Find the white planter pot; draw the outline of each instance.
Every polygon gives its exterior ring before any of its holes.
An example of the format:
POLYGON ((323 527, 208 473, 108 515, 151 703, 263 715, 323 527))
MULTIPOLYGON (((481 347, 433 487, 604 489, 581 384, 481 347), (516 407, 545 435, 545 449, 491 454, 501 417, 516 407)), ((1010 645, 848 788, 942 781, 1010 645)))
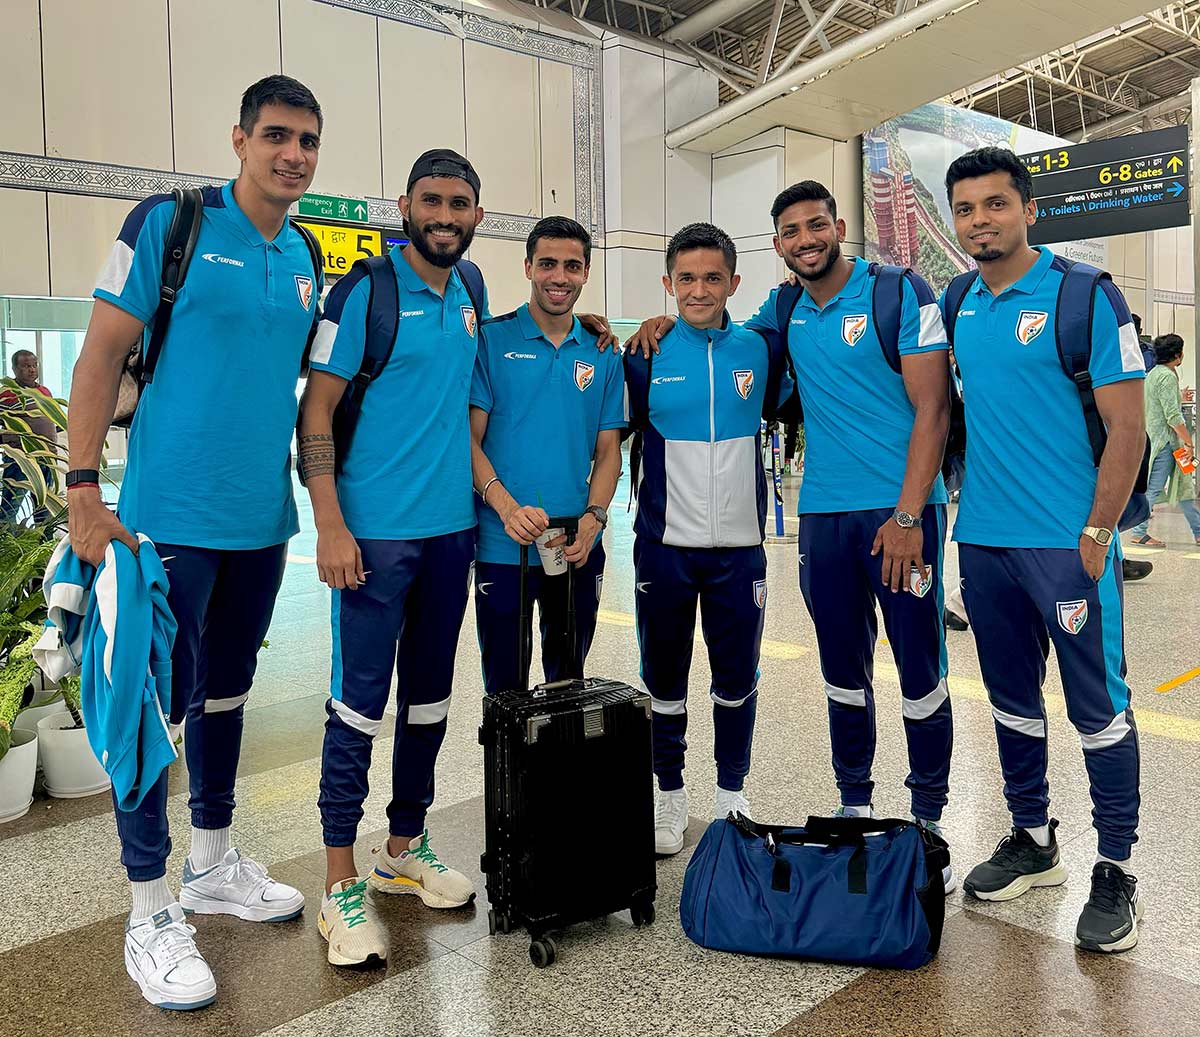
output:
MULTIPOLYGON (((35 695, 34 704, 19 713, 14 724, 14 729, 27 731, 36 734, 38 722, 44 717, 60 713, 64 707, 60 698, 56 692, 51 695, 35 695), (43 701, 48 698, 52 700, 43 704, 39 704, 39 699, 43 701)), ((38 750, 38 768, 42 769, 41 747, 39 739, 38 750)))
POLYGON ((44 717, 38 722, 38 738, 44 771, 46 792, 54 798, 79 798, 107 790, 111 786, 110 778, 92 752, 85 728, 72 729, 73 720, 68 712, 60 711, 50 716, 44 717))
POLYGON ((9 750, 0 761, 0 823, 16 820, 27 813, 32 802, 32 793, 38 755, 37 737, 34 731, 14 729, 9 750))

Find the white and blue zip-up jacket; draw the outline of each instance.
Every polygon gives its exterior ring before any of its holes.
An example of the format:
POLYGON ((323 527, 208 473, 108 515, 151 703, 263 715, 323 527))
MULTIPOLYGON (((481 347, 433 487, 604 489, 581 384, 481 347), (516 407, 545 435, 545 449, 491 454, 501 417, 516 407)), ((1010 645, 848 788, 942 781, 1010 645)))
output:
POLYGON ((178 757, 168 725, 171 689, 171 656, 177 624, 168 606, 168 578, 152 541, 140 534, 138 555, 117 541, 110 543, 99 568, 79 560, 64 537, 48 563, 43 585, 48 607, 46 629, 34 650, 35 659, 52 681, 80 672, 83 715, 91 748, 111 778, 118 809, 135 810, 165 768, 178 757))
MULTIPOLYGON (((635 523, 635 533, 670 546, 689 548, 719 548, 757 546, 763 542, 768 489, 760 459, 760 429, 769 372, 769 347, 761 335, 731 322, 727 314, 722 329, 697 330, 680 317, 660 344, 660 353, 654 357, 649 380, 635 523)), ((779 401, 787 400, 794 388, 790 376, 782 374, 779 401)), ((631 395, 635 381, 628 365, 644 362, 632 353, 626 360, 631 395)))

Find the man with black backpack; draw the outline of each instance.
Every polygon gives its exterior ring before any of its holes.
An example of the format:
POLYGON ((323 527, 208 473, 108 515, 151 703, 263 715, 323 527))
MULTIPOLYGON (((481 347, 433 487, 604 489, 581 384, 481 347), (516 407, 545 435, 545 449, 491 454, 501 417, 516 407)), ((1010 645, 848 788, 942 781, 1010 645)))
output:
POLYGON ((80 358, 74 370, 69 416, 70 470, 67 477, 71 545, 76 555, 90 565, 111 564, 117 541, 136 554, 139 534, 151 538, 170 575, 169 608, 177 623, 171 666, 171 722, 186 725, 192 832, 178 903, 164 876, 170 848, 165 769, 137 810, 115 814, 133 896, 125 943, 126 969, 148 1002, 167 1009, 194 1009, 213 1001, 217 987, 183 912, 228 914, 252 921, 276 921, 301 914, 302 893, 270 879, 264 868, 229 845, 245 702, 286 562, 286 541, 299 530, 290 477, 290 448, 296 413, 295 386, 311 330, 318 317, 322 275, 306 240, 286 214, 311 183, 317 164, 323 114, 311 92, 296 80, 277 74, 248 87, 231 140, 242 170, 231 183, 193 195, 154 195, 136 206, 126 220, 94 292, 96 300, 80 358), (138 342, 154 344, 154 356, 141 356, 137 401, 117 518, 101 500, 97 469, 131 349, 138 342))
POLYGON ((1140 806, 1138 738, 1125 673, 1121 555, 1115 528, 1130 496, 1145 449, 1142 384, 1146 368, 1126 301, 1105 273, 1028 245, 1028 230, 1038 214, 1029 171, 1010 150, 988 147, 963 155, 947 169, 946 186, 959 242, 980 268, 953 281, 941 302, 962 377, 966 420, 966 474, 955 528, 966 606, 991 704, 1013 829, 988 860, 974 868, 963 883, 967 893, 984 900, 1009 901, 1036 886, 1058 885, 1067 880, 1048 810, 1047 727, 1042 691, 1050 642, 1056 649, 1068 716, 1081 737, 1100 843, 1088 900, 1077 922, 1076 944, 1094 952, 1124 951, 1136 945, 1141 904, 1130 865, 1140 806))

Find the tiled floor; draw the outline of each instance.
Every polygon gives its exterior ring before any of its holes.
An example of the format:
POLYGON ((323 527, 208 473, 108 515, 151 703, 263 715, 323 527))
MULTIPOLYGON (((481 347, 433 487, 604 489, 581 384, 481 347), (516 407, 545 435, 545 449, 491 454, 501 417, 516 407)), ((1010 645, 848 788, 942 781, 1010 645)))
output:
MULTIPOLYGON (((28 817, 0 827, 0 891, 6 907, 0 933, 0 1032, 6 1036, 135 1033, 318 1035, 622 1035, 819 1035, 831 1037, 934 1035, 1191 1035, 1200 1016, 1200 823, 1190 815, 1200 768, 1200 676, 1166 691, 1155 690, 1199 666, 1200 555, 1178 514, 1155 518, 1155 532, 1172 546, 1152 556, 1154 575, 1127 588, 1127 652, 1142 744, 1143 817, 1135 861, 1148 907, 1140 945, 1114 961, 1076 952, 1071 941, 1095 848, 1079 741, 1066 719, 1053 663, 1047 685, 1053 803, 1071 881, 1004 906, 950 897, 941 953, 932 965, 911 974, 720 954, 695 947, 679 929, 678 900, 687 859, 702 830, 714 777, 705 655, 695 654, 688 776, 694 818, 683 854, 658 864, 658 920, 636 931, 625 913, 578 926, 560 937, 560 962, 545 972, 530 968, 524 936, 489 937, 478 862, 482 844, 482 757, 476 736, 482 690, 471 616, 463 628, 450 728, 440 761, 430 835, 442 856, 472 877, 481 893, 479 904, 459 912, 433 912, 411 898, 389 898, 380 906, 393 941, 388 966, 373 972, 345 972, 328 967, 315 921, 324 864, 315 802, 328 672, 327 595, 314 576, 311 522, 291 546, 291 563, 247 710, 235 840, 309 898, 303 919, 268 927, 209 916, 193 920, 221 988, 214 1007, 184 1016, 162 1013, 144 1004, 123 971, 121 937, 127 897, 107 796, 64 802, 38 796, 28 817)), ((812 628, 796 588, 794 546, 770 545, 769 604, 753 770, 747 790, 758 817, 793 822, 835 805, 825 705, 812 628)), ((992 723, 970 634, 950 634, 949 653, 956 728, 951 804, 944 822, 960 873, 989 852, 1007 827, 992 723)), ((632 680, 637 674, 628 516, 614 508, 602 614, 588 672, 632 680)), ((880 646, 876 804, 885 813, 904 813, 906 759, 895 676, 887 646, 880 646)), ((377 741, 360 853, 383 837, 393 721, 389 716, 377 741)), ((186 774, 172 775, 171 818, 178 840, 168 874, 177 882, 187 841, 186 774)))

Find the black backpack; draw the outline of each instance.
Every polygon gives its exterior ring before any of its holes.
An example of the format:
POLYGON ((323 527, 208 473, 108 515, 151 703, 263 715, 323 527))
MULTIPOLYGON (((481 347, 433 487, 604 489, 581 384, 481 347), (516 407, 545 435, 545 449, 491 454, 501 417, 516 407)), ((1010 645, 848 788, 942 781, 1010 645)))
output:
MULTIPOLYGON (((1092 321, 1095 297, 1104 281, 1112 281, 1108 273, 1087 264, 1055 257, 1064 267, 1056 304, 1055 338, 1061 369, 1074 384, 1079 396, 1094 464, 1098 469, 1107 443, 1107 432, 1096 402, 1089 369, 1092 350, 1092 321)), ((979 275, 976 269, 956 276, 946 290, 943 309, 944 322, 949 344, 953 349, 955 327, 961 305, 979 275)), ((957 456, 965 466, 966 433, 965 416, 961 408, 952 415, 947 457, 957 456)), ((1145 493, 1148 481, 1150 444, 1148 436, 1143 458, 1134 486, 1133 493, 1145 493)))
MULTIPOLYGON (((347 384, 333 415, 333 438, 335 449, 335 472, 340 473, 360 416, 363 397, 368 387, 384 370, 391 356, 399 328, 400 316, 399 289, 395 267, 389 254, 358 260, 353 266, 365 268, 369 285, 364 352, 358 373, 347 384)), ((465 287, 475 313, 477 337, 483 321, 485 288, 482 274, 478 266, 469 260, 460 259, 455 265, 465 287)))
MULTIPOLYGON (((174 188, 172 192, 176 208, 164 240, 159 303, 151 322, 151 335, 143 350, 141 341, 134 345, 126 359, 112 425, 124 428, 130 427, 144 387, 152 382, 178 293, 185 281, 202 223, 204 202, 202 191, 197 188, 174 188)), ((293 221, 291 226, 300 233, 309 251, 314 271, 314 290, 319 282, 323 264, 322 250, 312 233, 300 224, 293 221)), ((307 367, 308 354, 317 323, 314 321, 303 355, 301 372, 307 367)))

